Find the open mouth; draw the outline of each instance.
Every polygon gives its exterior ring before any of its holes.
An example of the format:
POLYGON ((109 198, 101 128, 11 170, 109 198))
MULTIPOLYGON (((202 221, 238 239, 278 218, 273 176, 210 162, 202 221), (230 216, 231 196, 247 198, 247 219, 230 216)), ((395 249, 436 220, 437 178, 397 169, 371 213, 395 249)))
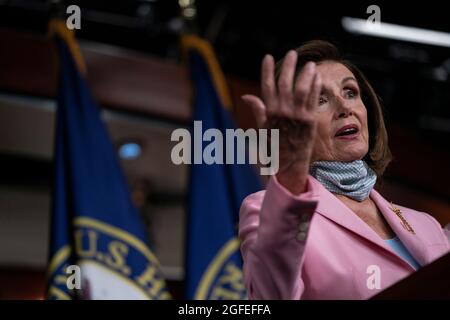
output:
POLYGON ((356 135, 359 131, 358 127, 355 125, 346 125, 338 130, 335 135, 335 137, 352 137, 356 135))

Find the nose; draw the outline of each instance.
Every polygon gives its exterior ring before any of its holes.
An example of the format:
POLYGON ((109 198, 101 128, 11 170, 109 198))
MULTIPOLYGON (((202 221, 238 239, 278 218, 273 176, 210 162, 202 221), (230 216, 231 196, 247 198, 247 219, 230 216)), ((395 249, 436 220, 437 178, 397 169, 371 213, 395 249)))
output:
POLYGON ((341 118, 345 118, 350 116, 353 115, 353 111, 350 102, 338 96, 335 100, 336 104, 336 117, 337 119, 341 118))

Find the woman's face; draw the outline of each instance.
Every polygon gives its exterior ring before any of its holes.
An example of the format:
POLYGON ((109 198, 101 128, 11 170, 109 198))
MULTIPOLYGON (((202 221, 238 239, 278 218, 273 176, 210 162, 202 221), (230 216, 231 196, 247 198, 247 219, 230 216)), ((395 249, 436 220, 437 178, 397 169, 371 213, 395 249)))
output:
POLYGON ((352 72, 341 63, 330 61, 324 61, 317 65, 316 71, 320 74, 323 85, 317 109, 318 124, 317 135, 312 157, 312 161, 322 160, 329 161, 338 161, 347 162, 361 159, 367 154, 369 146, 369 140, 366 108, 360 96, 360 89, 356 80, 352 72))

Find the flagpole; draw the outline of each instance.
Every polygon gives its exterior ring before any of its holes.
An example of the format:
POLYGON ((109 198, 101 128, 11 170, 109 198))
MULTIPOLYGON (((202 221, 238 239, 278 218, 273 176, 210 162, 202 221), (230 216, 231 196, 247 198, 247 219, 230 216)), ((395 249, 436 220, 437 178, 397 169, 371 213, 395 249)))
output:
POLYGON ((232 102, 227 83, 226 82, 225 77, 220 67, 220 65, 209 42, 203 39, 196 35, 191 34, 181 35, 181 45, 183 57, 183 61, 187 61, 188 51, 192 50, 197 52, 202 55, 204 59, 207 63, 211 73, 216 90, 217 90, 222 103, 228 111, 232 111, 232 102))
POLYGON ((75 32, 68 29, 65 22, 60 18, 51 18, 48 25, 48 34, 50 37, 57 36, 61 38, 67 45, 76 63, 79 70, 83 75, 87 75, 87 70, 86 65, 84 60, 79 46, 75 38, 75 32))
POLYGON ((214 85, 221 101, 226 110, 232 113, 233 109, 232 101, 228 86, 221 68, 210 42, 198 35, 198 30, 196 18, 196 9, 194 1, 184 1, 185 5, 180 5, 181 9, 181 14, 184 24, 184 29, 180 38, 180 44, 182 59, 186 65, 189 65, 187 60, 189 51, 195 51, 199 53, 207 63, 211 75, 213 79, 214 85))

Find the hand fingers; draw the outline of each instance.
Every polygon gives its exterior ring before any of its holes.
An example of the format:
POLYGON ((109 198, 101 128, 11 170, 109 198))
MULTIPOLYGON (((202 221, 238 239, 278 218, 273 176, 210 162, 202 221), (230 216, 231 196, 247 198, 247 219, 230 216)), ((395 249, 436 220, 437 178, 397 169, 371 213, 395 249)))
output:
POLYGON ((297 52, 291 49, 286 55, 283 63, 279 79, 278 80, 278 87, 280 102, 280 106, 281 108, 290 106, 292 101, 293 93, 293 85, 297 60, 297 52))
POLYGON ((321 79, 319 74, 317 72, 312 84, 311 85, 311 90, 309 93, 308 100, 306 104, 306 108, 309 110, 314 110, 319 102, 320 93, 322 90, 322 79, 321 79))
POLYGON ((315 76, 316 70, 316 65, 312 62, 308 62, 304 67, 298 77, 296 81, 294 93, 294 102, 296 108, 303 107, 308 102, 308 98, 310 94, 311 87, 315 76))
POLYGON ((320 76, 317 72, 316 74, 313 81, 310 93, 308 98, 307 109, 310 110, 314 110, 318 103, 319 103, 319 99, 322 88, 322 81, 320 76))
POLYGON ((258 128, 262 128, 264 125, 266 121, 266 108, 262 100, 259 98, 253 95, 245 95, 241 97, 244 102, 249 105, 250 105, 254 113, 257 122, 258 128))
POLYGON ((261 91, 262 97, 268 110, 272 110, 276 108, 277 102, 277 94, 275 85, 274 74, 274 58, 270 55, 266 55, 262 61, 261 70, 261 91))

